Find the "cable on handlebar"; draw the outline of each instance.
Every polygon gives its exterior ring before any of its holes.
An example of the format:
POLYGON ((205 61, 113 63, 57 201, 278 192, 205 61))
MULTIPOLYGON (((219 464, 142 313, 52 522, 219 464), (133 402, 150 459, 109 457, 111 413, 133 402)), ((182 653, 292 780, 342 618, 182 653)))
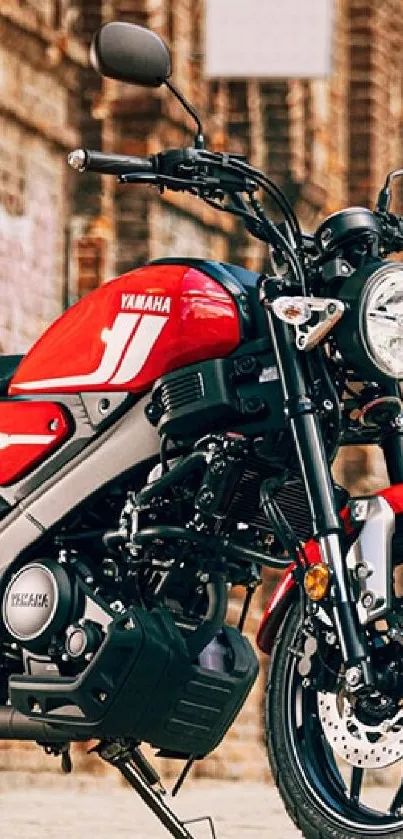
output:
POLYGON ((302 232, 296 215, 290 203, 279 187, 265 175, 261 171, 241 160, 236 160, 229 155, 227 160, 224 159, 222 154, 208 152, 203 152, 201 157, 211 158, 211 162, 221 164, 221 166, 229 171, 240 171, 250 176, 259 183, 262 188, 269 194, 278 205, 281 211, 290 222, 298 246, 302 247, 302 232))
POLYGON ((262 189, 263 187, 263 183, 268 186, 268 190, 284 214, 292 223, 293 231, 296 241, 299 246, 302 246, 302 232, 297 218, 291 205, 286 197, 275 183, 262 173, 247 164, 241 164, 241 168, 247 173, 252 175, 258 181, 262 181, 262 189))
MULTIPOLYGON (((223 160, 223 156, 215 153, 201 152, 199 157, 207 163, 215 164, 230 172, 242 172, 248 175, 252 175, 257 184, 276 202, 284 216, 289 222, 297 244, 302 252, 303 249, 302 233, 293 210, 277 186, 257 170, 241 161, 234 161, 229 156, 227 160, 223 160)), ((304 274, 300 263, 290 244, 271 221, 266 216, 265 219, 259 219, 260 223, 265 226, 270 237, 281 251, 287 256, 295 276, 301 287, 304 294, 306 294, 306 286, 304 274)), ((242 212, 237 211, 233 208, 226 207, 225 209, 236 215, 242 216, 242 212)), ((253 221, 255 217, 250 214, 243 217, 253 221)))
MULTIPOLYGON (((213 164, 217 164, 227 171, 232 172, 241 172, 253 177, 259 186, 276 202, 284 216, 289 222, 298 247, 303 250, 302 232, 295 214, 290 204, 279 188, 262 173, 242 161, 234 160, 229 155, 226 161, 221 154, 206 152, 200 152, 200 159, 213 164)), ((276 242, 278 247, 286 254, 304 294, 306 294, 306 286, 305 279, 301 265, 290 244, 271 221, 266 217, 260 220, 261 224, 266 226, 271 238, 276 242)), ((242 215, 242 213, 233 209, 225 208, 236 215, 242 215)), ((255 218, 250 215, 250 219, 255 218)))

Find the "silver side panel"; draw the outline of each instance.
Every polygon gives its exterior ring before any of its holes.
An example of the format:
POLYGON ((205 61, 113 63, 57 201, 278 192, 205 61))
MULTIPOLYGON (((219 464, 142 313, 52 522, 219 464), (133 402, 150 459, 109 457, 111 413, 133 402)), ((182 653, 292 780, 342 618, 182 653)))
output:
POLYGON ((353 513, 358 517, 358 510, 364 524, 358 537, 350 548, 346 559, 348 567, 353 577, 358 581, 360 598, 357 607, 358 616, 361 624, 365 625, 372 621, 381 619, 390 611, 392 604, 392 540, 395 529, 395 514, 383 496, 375 496, 367 499, 352 499, 353 513))
POLYGON ((147 395, 101 435, 95 439, 82 451, 21 502, 13 511, 0 522, 0 569, 4 568, 22 551, 76 506, 105 484, 142 461, 159 454, 159 437, 155 429, 149 424, 144 415, 144 407, 150 399, 147 395))

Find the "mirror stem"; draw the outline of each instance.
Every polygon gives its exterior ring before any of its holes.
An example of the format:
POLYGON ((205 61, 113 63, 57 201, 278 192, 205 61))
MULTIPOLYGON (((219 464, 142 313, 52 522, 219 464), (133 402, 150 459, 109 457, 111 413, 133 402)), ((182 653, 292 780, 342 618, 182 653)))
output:
POLYGON ((177 98, 181 103, 187 112, 189 113, 196 123, 197 127, 197 133, 195 137, 194 143, 195 149, 204 149, 204 138, 202 125, 199 117, 196 111, 190 103, 186 99, 177 87, 170 81, 166 80, 165 83, 170 90, 177 98))

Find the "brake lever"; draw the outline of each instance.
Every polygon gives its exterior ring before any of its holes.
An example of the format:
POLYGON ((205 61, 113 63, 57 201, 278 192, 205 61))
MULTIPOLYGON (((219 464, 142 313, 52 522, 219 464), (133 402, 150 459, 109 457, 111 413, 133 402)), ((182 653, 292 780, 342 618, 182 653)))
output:
POLYGON ((403 217, 394 214, 389 212, 382 212, 378 210, 373 213, 377 218, 380 225, 382 244, 387 247, 387 252, 390 253, 403 250, 403 217))

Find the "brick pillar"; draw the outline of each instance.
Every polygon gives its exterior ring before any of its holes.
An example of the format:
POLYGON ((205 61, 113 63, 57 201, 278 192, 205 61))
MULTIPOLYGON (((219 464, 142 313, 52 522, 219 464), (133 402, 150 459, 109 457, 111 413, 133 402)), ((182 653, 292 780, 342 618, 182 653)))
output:
POLYGON ((402 165, 401 139, 402 131, 402 75, 403 25, 401 4, 396 0, 386 0, 382 3, 372 0, 349 0, 350 60, 351 69, 350 84, 350 190, 351 202, 372 206, 388 170, 402 165))
MULTIPOLYGON (((113 212, 113 197, 114 191, 113 178, 102 177, 95 173, 86 173, 81 175, 76 175, 73 211, 70 229, 70 246, 68 304, 86 294, 112 275, 114 271, 113 241, 114 237, 113 212)), ((80 97, 79 108, 81 139, 81 146, 91 149, 102 150, 113 148, 113 142, 108 144, 108 126, 110 130, 110 109, 108 93, 111 85, 87 64, 80 69, 80 97)), ((104 7, 102 0, 81 0, 78 17, 75 26, 82 42, 85 46, 88 61, 89 46, 93 36, 103 21, 104 7)))
MULTIPOLYGON (((264 122, 263 101, 261 83, 257 80, 250 80, 247 84, 246 100, 248 117, 249 133, 249 162, 258 169, 266 171, 266 155, 264 129, 264 122)), ((267 268, 269 260, 269 248, 266 243, 260 241, 247 234, 244 264, 248 269, 258 271, 267 268)))
POLYGON ((350 202, 366 206, 369 202, 373 188, 371 168, 372 158, 372 146, 371 139, 373 114, 376 104, 371 75, 371 58, 375 24, 373 3, 363 2, 359 0, 350 0, 348 11, 349 19, 350 63, 349 107, 350 113, 350 129, 349 152, 350 175, 349 182, 350 202))
POLYGON ((330 92, 329 103, 328 146, 328 186, 327 209, 330 213, 340 209, 348 203, 348 178, 349 174, 348 155, 348 81, 350 72, 347 15, 347 4, 350 0, 338 0, 336 7, 335 27, 333 38, 333 73, 329 80, 330 92))

